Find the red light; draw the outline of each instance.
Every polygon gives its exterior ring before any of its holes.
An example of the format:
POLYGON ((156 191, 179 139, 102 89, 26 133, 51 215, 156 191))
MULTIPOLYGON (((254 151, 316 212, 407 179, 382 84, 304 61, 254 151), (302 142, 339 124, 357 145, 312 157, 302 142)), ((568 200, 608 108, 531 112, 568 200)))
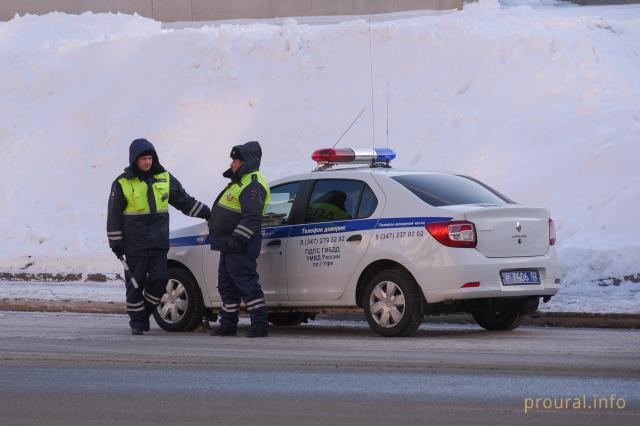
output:
POLYGON ((549 219, 549 245, 551 246, 555 245, 556 241, 556 231, 554 222, 550 217, 549 219))
POLYGON ((328 149, 320 149, 313 152, 312 157, 313 161, 320 163, 351 162, 355 160, 355 154, 353 150, 346 148, 334 149, 333 147, 328 149))
POLYGON ((460 288, 469 288, 478 287, 480 286, 480 282, 469 282, 465 284, 460 288))
POLYGON ((449 222, 437 222, 428 224, 425 226, 428 231, 437 241, 446 246, 453 247, 472 248, 476 247, 477 243, 475 228, 474 224, 472 222, 464 221, 451 221, 449 222))

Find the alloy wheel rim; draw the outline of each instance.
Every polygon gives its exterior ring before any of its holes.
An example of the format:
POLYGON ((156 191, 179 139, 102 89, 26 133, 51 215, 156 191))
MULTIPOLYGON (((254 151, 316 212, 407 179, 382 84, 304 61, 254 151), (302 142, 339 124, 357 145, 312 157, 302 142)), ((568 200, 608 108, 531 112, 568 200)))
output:
POLYGON ((371 294, 369 304, 371 316, 377 324, 385 328, 391 328, 395 326, 401 321, 404 316, 405 308, 405 297, 402 291, 398 285, 390 281, 382 281, 376 285, 371 294))
POLYGON ((183 318, 188 306, 188 296, 185 288, 182 283, 174 279, 170 279, 167 283, 165 291, 157 308, 157 311, 161 319, 167 323, 174 324, 178 322, 183 318))

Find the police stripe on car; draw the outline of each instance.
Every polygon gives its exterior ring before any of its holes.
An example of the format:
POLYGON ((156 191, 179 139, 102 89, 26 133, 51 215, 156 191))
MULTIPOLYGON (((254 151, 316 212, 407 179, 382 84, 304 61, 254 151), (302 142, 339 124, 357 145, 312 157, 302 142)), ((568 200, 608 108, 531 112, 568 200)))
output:
MULTIPOLYGON (((333 222, 330 224, 317 224, 291 225, 266 228, 262 230, 263 239, 287 238, 311 235, 318 235, 349 232, 379 229, 392 229, 403 228, 424 227, 430 223, 451 221, 452 217, 406 217, 402 218, 388 218, 374 219, 354 220, 333 222)), ((170 240, 170 247, 178 247, 204 245, 210 244, 210 239, 208 235, 201 235, 197 236, 191 236, 174 238, 170 240)))

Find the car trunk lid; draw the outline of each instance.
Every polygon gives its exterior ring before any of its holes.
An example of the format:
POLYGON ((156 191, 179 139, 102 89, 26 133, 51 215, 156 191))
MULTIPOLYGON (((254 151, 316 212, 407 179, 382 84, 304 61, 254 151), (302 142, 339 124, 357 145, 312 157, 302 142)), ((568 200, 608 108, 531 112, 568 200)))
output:
POLYGON ((477 237, 477 250, 487 257, 496 258, 542 256, 549 250, 549 212, 545 209, 509 204, 504 205, 478 205, 473 208, 466 207, 464 213, 465 219, 474 223, 476 227, 477 237))

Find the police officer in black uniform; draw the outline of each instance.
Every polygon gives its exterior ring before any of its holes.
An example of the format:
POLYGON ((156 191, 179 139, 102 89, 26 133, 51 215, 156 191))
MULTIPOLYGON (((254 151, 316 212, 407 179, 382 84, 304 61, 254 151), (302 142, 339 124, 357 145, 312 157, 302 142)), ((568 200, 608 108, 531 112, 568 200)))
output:
POLYGON ((108 204, 107 227, 107 235, 111 249, 118 258, 126 261, 129 271, 125 270, 127 311, 129 315, 132 334, 141 336, 144 331, 149 331, 149 317, 161 300, 167 281, 167 254, 169 247, 169 204, 188 215, 208 220, 210 216, 209 207, 189 196, 176 178, 163 168, 152 144, 147 139, 136 139, 131 144, 129 150, 129 165, 119 177, 113 182, 108 204))
POLYGON ((223 304, 220 314, 220 326, 212 331, 211 335, 226 336, 236 335, 239 309, 242 301, 250 315, 251 325, 246 337, 266 337, 268 333, 268 314, 257 271, 257 258, 260 252, 262 238, 261 231, 262 217, 270 198, 269 186, 259 169, 262 152, 258 142, 254 141, 233 147, 230 155, 232 159, 231 167, 222 175, 232 180, 218 196, 213 205, 209 225, 212 250, 220 250, 220 258, 218 276, 218 288, 223 304))

